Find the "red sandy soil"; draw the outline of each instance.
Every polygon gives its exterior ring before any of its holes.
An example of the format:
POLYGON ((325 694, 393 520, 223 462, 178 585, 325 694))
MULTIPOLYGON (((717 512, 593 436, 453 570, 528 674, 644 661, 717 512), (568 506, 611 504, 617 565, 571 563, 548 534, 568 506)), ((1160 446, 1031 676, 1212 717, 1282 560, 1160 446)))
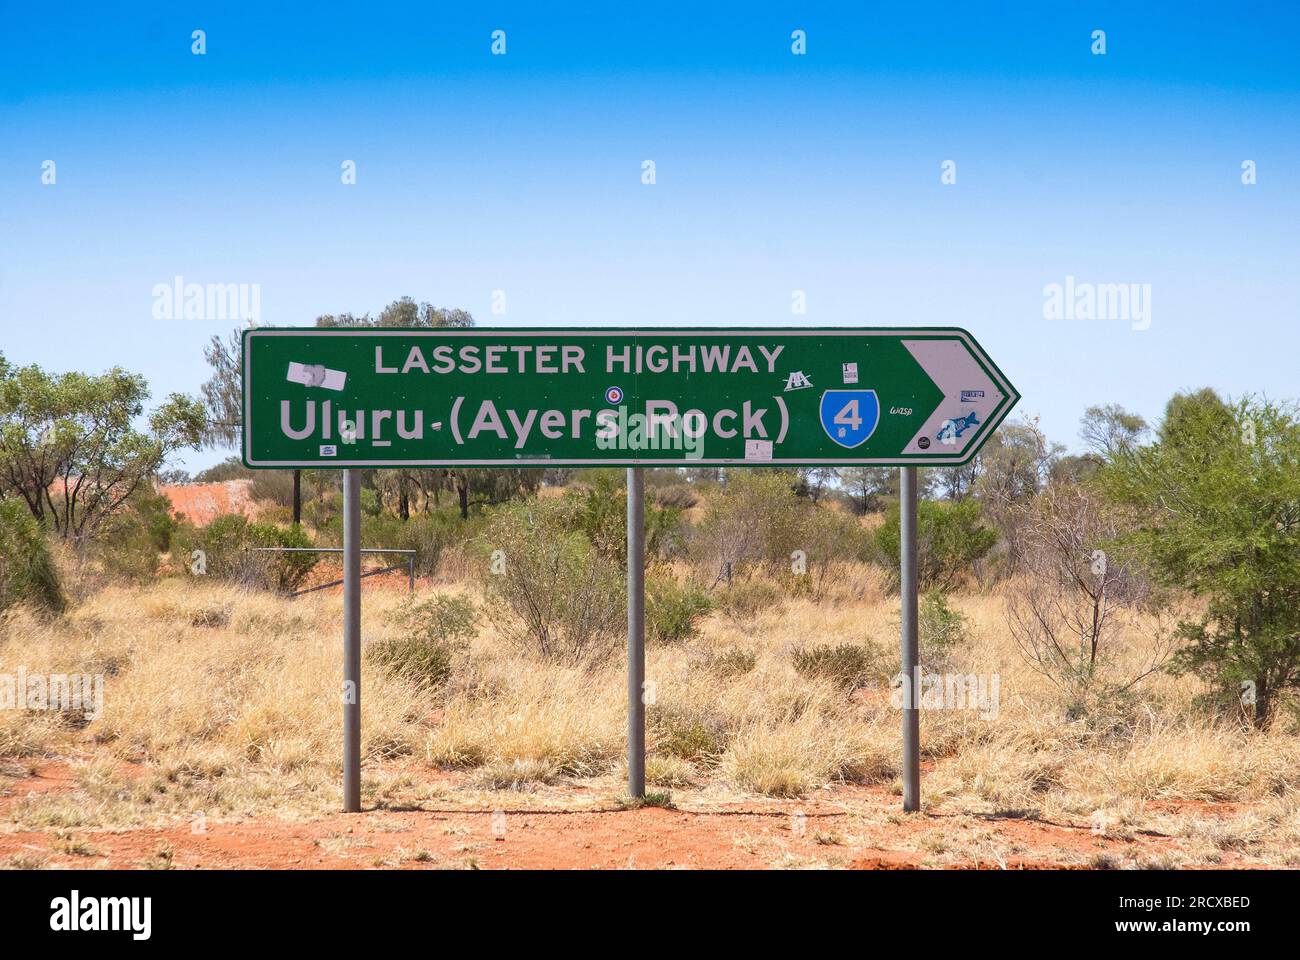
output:
MULTIPOLYGON (((405 593, 409 591, 409 581, 406 567, 398 570, 364 577, 361 582, 363 593, 378 590, 405 593)), ((302 584, 299 589, 303 590, 316 586, 321 586, 342 579, 342 563, 336 559, 325 559, 315 565, 302 584)), ((406 559, 398 554, 391 557, 370 555, 362 558, 362 572, 381 569, 406 559)), ((416 589, 430 586, 431 580, 416 576, 416 589)), ((342 585, 316 591, 321 594, 342 593, 342 585)))
MULTIPOLYGON (((257 820, 210 822, 198 833, 189 822, 168 828, 79 829, 70 832, 84 852, 65 853, 53 831, 0 832, 0 862, 24 854, 47 860, 46 866, 97 868, 173 867, 180 868, 533 868, 566 869, 687 868, 759 869, 777 866, 823 865, 853 869, 911 869, 934 857, 907 848, 919 836, 936 834, 957 845, 978 831, 990 853, 946 865, 970 869, 1052 869, 1105 853, 1121 866, 1171 850, 1175 839, 1149 831, 1124 839, 1095 836, 1087 823, 1063 823, 1005 817, 974 817, 932 812, 884 819, 898 809, 898 798, 877 787, 840 787, 800 801, 693 802, 690 809, 621 809, 613 802, 590 808, 596 796, 588 786, 553 787, 586 809, 541 809, 516 793, 492 794, 500 808, 459 806, 454 800, 424 802, 419 809, 371 809, 355 815, 335 814, 307 821, 257 820), (845 809, 849 805, 870 819, 849 821, 845 809)), ((55 794, 75 787, 68 765, 56 760, 0 789, 0 822, 14 799, 35 794, 55 794)), ((454 788, 459 775, 414 767, 427 779, 454 788)), ((123 774, 144 773, 138 765, 123 763, 123 774)), ((1220 867, 1250 866, 1226 856, 1220 867)))
POLYGON ((158 491, 170 500, 173 514, 184 517, 197 526, 203 526, 219 515, 229 513, 238 513, 250 518, 255 516, 256 508, 251 495, 252 480, 247 479, 238 479, 223 482, 174 485, 162 485, 158 491))

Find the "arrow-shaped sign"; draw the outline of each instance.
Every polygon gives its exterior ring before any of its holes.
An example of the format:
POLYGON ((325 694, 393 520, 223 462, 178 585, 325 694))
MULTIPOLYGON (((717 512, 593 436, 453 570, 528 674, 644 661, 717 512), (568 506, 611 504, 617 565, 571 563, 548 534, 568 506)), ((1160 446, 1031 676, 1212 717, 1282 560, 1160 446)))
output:
POLYGON ((958 328, 542 329, 252 329, 244 335, 244 460, 249 467, 331 467, 603 465, 951 465, 973 457, 1020 397, 970 334, 958 328))

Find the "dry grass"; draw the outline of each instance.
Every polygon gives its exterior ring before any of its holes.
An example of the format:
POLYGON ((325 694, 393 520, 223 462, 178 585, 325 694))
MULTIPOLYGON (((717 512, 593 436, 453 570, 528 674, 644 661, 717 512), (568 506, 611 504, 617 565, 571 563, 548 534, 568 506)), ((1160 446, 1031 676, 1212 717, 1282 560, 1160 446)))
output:
MULTIPOLYGON (((0 710, 0 777, 21 777, 43 757, 73 761, 77 789, 55 797, 34 796, 7 804, 8 826, 59 830, 212 817, 316 816, 338 808, 341 657, 337 597, 314 595, 292 601, 190 580, 169 580, 148 588, 106 588, 55 621, 13 611, 0 625, 0 671, 105 673, 105 710, 84 726, 47 713, 0 710)), ((1067 720, 1062 695, 1021 660, 1005 628, 1000 594, 954 598, 969 623, 969 641, 957 652, 953 670, 1000 677, 997 715, 964 710, 924 711, 925 800, 930 809, 979 815, 1009 811, 1081 821, 1103 816, 1110 836, 1164 816, 1152 803, 1181 801, 1234 802, 1259 805, 1233 820, 1185 818, 1178 832, 1202 864, 1241 850, 1279 864, 1300 862, 1300 736, 1279 727, 1266 736, 1208 720, 1193 703, 1200 685, 1192 678, 1152 677, 1123 715, 1102 726, 1067 720)), ((879 684, 852 693, 794 670, 791 653, 814 644, 865 643, 892 658, 896 645, 897 603, 871 568, 847 570, 820 599, 796 597, 742 619, 713 614, 692 641, 648 651, 648 780, 657 786, 735 797, 797 797, 837 782, 897 784, 898 714, 879 684)), ((362 706, 368 801, 383 805, 428 788, 409 778, 370 772, 384 759, 465 772, 467 789, 529 792, 560 781, 622 775, 626 682, 619 662, 591 668, 557 666, 519 655, 484 624, 443 689, 429 694, 365 662, 362 706)), ((389 637, 401 594, 365 593, 365 643, 389 637)), ((987 851, 981 835, 928 839, 925 853, 943 863, 951 849, 987 851)), ((1135 663, 1141 660, 1142 629, 1125 638, 1135 663)), ((67 848, 84 849, 74 832, 67 848)))
MULTIPOLYGON (((127 816, 127 808, 175 810, 187 805, 174 794, 214 804, 222 811, 250 813, 298 792, 306 809, 332 806, 331 780, 340 760, 341 672, 336 601, 311 597, 292 601, 215 585, 172 580, 146 589, 107 588, 61 619, 47 622, 21 610, 10 614, 0 629, 0 672, 57 673, 105 673, 103 711, 81 729, 74 729, 50 712, 0 711, 0 749, 6 757, 77 756, 91 750, 105 760, 82 779, 94 803, 68 813, 79 822, 110 823, 127 816), (113 760, 143 762, 146 774, 124 783, 113 760)), ((414 687, 367 666, 363 667, 364 754, 370 759, 418 751, 431 706, 414 687)), ((370 628, 376 636, 384 632, 381 614, 370 628)))

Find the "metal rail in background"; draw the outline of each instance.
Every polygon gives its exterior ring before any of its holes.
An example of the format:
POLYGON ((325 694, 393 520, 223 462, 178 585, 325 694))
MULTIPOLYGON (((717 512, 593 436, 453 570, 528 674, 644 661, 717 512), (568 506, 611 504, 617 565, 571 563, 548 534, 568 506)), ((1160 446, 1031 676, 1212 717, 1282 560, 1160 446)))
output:
MULTIPOLYGON (((361 548, 359 554, 399 554, 407 557, 405 562, 371 571, 360 572, 360 577, 364 578, 398 570, 405 568, 408 574, 408 593, 413 593, 415 581, 415 563, 417 551, 413 549, 397 548, 361 548)), ((345 553, 344 548, 259 547, 258 547, 251 549, 255 552, 300 553, 345 553)), ((291 597, 345 584, 344 578, 327 583, 292 592, 291 597)))

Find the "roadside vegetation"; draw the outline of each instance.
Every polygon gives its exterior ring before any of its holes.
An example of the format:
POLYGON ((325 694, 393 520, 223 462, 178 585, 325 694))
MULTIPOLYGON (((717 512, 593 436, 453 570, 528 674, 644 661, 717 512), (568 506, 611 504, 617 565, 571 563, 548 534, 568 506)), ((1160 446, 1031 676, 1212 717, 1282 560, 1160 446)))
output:
MULTIPOLYGON (((1300 865, 1300 470, 1300 421, 1291 406, 1203 391, 1175 396, 1155 429, 1115 406, 1089 409, 1080 433, 1088 452, 1068 457, 1028 419, 1006 424, 969 466, 924 471, 919 523, 922 666, 940 679, 937 708, 922 710, 926 808, 1122 825, 1152 822, 1175 803, 1252 804, 1250 824, 1190 827, 1189 862, 1212 864, 1228 849, 1279 865, 1300 865)), ((51 711, 0 706, 0 778, 19 778, 51 760, 72 765, 74 795, 13 799, 3 809, 7 829, 66 829, 247 816, 315 816, 338 807, 340 654, 337 592, 290 593, 335 578, 338 567, 314 554, 260 553, 258 547, 338 546, 342 495, 334 472, 251 473, 232 460, 193 479, 166 472, 167 457, 185 445, 223 442, 222 341, 214 342, 214 379, 199 402, 173 396, 148 415, 144 382, 121 372, 72 378, 0 364, 0 675, 102 675, 102 710, 51 711), (168 486, 251 479, 255 515, 225 514, 200 524, 169 509, 168 486)), ((368 580, 364 592, 363 730, 368 804, 421 804, 438 776, 525 802, 536 790, 582 782, 616 799, 624 773, 626 508, 621 470, 374 470, 364 473, 363 543, 417 550, 416 594, 368 580)), ((647 471, 648 780, 666 797, 800 798, 839 784, 897 791, 897 473, 889 470, 685 469, 647 471)), ((330 323, 468 323, 462 315, 400 300, 378 318, 328 318, 330 323)))

